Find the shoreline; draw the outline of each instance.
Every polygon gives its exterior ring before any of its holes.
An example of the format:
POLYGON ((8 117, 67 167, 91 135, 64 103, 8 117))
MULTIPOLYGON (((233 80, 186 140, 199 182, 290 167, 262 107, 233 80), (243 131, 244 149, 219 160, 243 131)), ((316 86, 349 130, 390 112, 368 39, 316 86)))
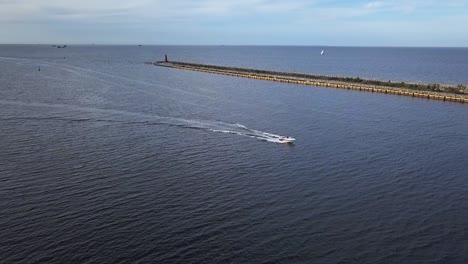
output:
POLYGON ((362 79, 358 77, 347 77, 319 75, 290 72, 281 72, 256 69, 233 67, 203 64, 173 61, 166 62, 164 61, 156 62, 145 62, 145 64, 151 64, 156 66, 218 74, 246 78, 305 85, 345 89, 392 94, 423 98, 463 103, 468 103, 468 87, 464 85, 418 84, 416 83, 392 82, 388 82, 376 80, 362 79))

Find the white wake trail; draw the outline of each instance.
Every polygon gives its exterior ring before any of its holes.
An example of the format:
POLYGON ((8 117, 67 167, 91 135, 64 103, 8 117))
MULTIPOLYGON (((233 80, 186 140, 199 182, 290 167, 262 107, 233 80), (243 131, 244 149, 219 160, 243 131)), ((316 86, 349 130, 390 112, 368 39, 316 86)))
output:
POLYGON ((42 120, 46 119, 88 122, 114 122, 134 124, 163 125, 174 126, 183 128, 198 129, 218 133, 225 133, 248 137, 264 141, 276 143, 287 143, 280 139, 285 137, 280 135, 265 132, 249 128, 241 124, 218 121, 189 119, 170 117, 148 114, 109 109, 105 109, 61 104, 53 104, 30 102, 0 100, 0 104, 21 107, 21 114, 14 113, 10 116, 2 115, 0 120, 17 119, 29 119, 42 120), (35 107, 53 110, 44 117, 43 111, 35 111, 35 109, 30 109, 30 116, 24 116, 24 112, 28 112, 28 108, 37 108, 35 107), (78 113, 82 113, 81 117, 78 113))

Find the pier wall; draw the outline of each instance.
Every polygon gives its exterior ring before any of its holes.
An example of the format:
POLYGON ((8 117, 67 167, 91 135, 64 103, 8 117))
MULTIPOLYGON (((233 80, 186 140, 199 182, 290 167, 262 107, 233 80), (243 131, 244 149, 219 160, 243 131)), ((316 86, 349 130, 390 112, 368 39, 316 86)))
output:
POLYGON ((156 62, 155 65, 160 66, 186 70, 246 78, 295 84, 335 88, 380 93, 407 96, 452 102, 464 103, 468 103, 468 96, 463 94, 455 94, 431 91, 416 90, 391 86, 362 84, 344 81, 350 78, 335 76, 327 76, 296 73, 281 72, 242 68, 211 65, 180 62, 156 62))

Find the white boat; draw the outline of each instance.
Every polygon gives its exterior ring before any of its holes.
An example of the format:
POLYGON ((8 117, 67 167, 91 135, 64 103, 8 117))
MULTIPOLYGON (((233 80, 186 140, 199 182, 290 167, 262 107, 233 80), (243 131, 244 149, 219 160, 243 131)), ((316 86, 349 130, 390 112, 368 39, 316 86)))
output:
POLYGON ((322 50, 321 53, 322 56, 324 54, 324 50, 322 50))
POLYGON ((281 143, 293 144, 295 140, 295 138, 289 137, 279 137, 278 139, 280 142, 281 143))

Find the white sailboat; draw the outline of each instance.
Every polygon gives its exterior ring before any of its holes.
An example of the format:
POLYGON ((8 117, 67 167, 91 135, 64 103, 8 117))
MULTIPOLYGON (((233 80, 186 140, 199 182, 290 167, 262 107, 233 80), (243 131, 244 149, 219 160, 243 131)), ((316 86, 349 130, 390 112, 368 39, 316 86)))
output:
POLYGON ((323 55, 324 55, 324 50, 322 50, 320 54, 323 55))

